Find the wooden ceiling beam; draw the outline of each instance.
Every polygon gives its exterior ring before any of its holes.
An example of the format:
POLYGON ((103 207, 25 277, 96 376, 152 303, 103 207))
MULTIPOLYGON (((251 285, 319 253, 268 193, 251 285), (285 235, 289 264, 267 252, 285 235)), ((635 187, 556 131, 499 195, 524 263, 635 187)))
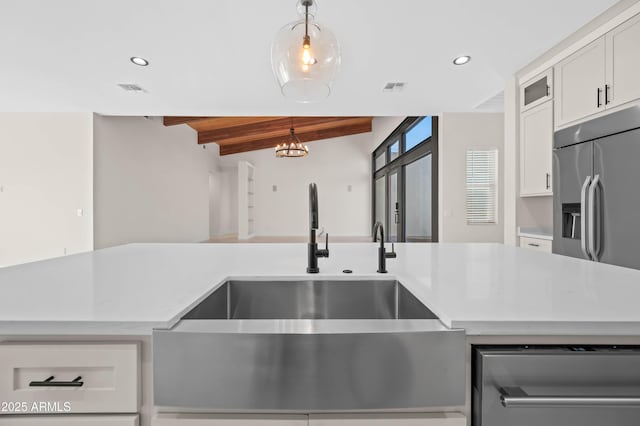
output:
MULTIPOLYGON (((304 143, 313 141, 363 133, 372 132, 372 117, 363 117, 356 123, 325 129, 314 130, 300 133, 296 132, 296 136, 304 143)), ((255 141, 225 145, 220 146, 220 155, 226 155, 274 147, 278 144, 283 142, 282 137, 275 137, 265 138, 255 141)))
POLYGON ((206 117, 184 116, 163 116, 163 122, 164 126, 171 126, 183 124, 189 124, 197 121, 209 119, 214 117, 206 117))
MULTIPOLYGON (((275 136, 288 134, 289 130, 292 125, 298 131, 305 127, 326 124, 332 127, 340 125, 340 122, 352 120, 355 117, 277 117, 271 120, 211 130, 198 132, 198 144, 215 142, 224 145, 223 140, 238 139, 254 140, 263 138, 267 134, 271 134, 275 136)), ((243 140, 238 140, 233 143, 244 142, 243 140)))
MULTIPOLYGON (((238 136, 222 139, 216 139, 214 142, 221 146, 233 144, 257 141, 270 138, 287 138, 291 130, 289 126, 283 126, 273 130, 261 132, 260 131, 245 133, 238 136)), ((345 126, 361 123, 367 117, 350 117, 337 121, 317 122, 313 124, 295 127, 296 134, 345 126)), ((212 142, 207 135, 198 133, 199 143, 208 143, 212 142)))

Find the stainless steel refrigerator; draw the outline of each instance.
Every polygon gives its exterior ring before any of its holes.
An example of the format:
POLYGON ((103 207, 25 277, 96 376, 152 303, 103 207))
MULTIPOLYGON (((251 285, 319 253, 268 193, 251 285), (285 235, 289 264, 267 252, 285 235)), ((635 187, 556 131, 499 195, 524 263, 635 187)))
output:
POLYGON ((633 268, 640 269, 640 107, 633 107, 555 132, 553 157, 554 229, 553 252, 559 254, 633 268))

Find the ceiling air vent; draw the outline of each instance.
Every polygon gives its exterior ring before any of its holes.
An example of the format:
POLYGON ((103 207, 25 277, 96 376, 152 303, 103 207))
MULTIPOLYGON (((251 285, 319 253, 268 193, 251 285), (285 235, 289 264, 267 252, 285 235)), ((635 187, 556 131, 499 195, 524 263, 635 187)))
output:
POLYGON ((122 83, 117 85, 127 92, 128 92, 143 93, 147 92, 142 87, 136 84, 130 83, 122 83))
POLYGON ((407 83, 403 82, 390 82, 386 83, 383 89, 383 92, 399 92, 403 91, 407 83))

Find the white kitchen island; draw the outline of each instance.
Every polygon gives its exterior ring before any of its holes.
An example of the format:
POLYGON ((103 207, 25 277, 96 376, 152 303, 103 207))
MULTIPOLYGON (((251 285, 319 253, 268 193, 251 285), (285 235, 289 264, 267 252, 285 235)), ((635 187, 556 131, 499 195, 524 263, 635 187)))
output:
POLYGON ((67 335, 150 335, 153 328, 170 328, 184 314, 229 278, 290 278, 311 277, 350 279, 378 277, 399 280, 449 327, 465 328, 468 334, 536 334, 540 335, 593 334, 640 335, 640 310, 636 307, 640 296, 640 271, 495 244, 396 244, 397 259, 387 260, 388 274, 377 274, 377 244, 333 244, 329 258, 320 260, 320 274, 306 274, 306 244, 133 244, 0 269, 0 335, 56 334, 67 335), (342 273, 346 269, 353 270, 352 274, 342 273))
MULTIPOLYGON (((140 425, 149 425, 154 412, 152 397, 151 336, 153 329, 172 328, 182 316, 229 278, 273 279, 323 278, 352 280, 366 278, 397 279, 450 328, 465 328, 467 335, 469 360, 471 344, 502 343, 534 344, 539 343, 580 343, 640 344, 640 311, 637 307, 640 294, 640 271, 633 270, 495 244, 396 244, 398 257, 387 261, 388 275, 377 274, 377 244, 331 244, 329 259, 319 259, 320 274, 306 275, 306 244, 133 244, 82 254, 0 269, 0 334, 3 344, 41 342, 62 345, 70 342, 119 343, 138 343, 141 356, 138 390, 140 425), (346 269, 353 270, 352 274, 342 273, 346 269)), ((86 424, 131 425, 130 413, 119 411, 110 416, 96 416, 102 423, 87 421, 86 424)), ((452 414, 451 418, 435 417, 422 425, 456 425, 465 420, 452 414)), ((276 423, 294 425, 301 421, 300 416, 276 417, 276 423)), ((227 416, 215 425, 242 424, 227 416)), ((470 389, 466 407, 458 407, 460 411, 469 411, 470 389)), ((0 425, 9 420, 14 416, 0 416, 0 425)), ((339 425, 323 419, 315 424, 339 425)), ((183 425, 165 419, 165 424, 183 425)))

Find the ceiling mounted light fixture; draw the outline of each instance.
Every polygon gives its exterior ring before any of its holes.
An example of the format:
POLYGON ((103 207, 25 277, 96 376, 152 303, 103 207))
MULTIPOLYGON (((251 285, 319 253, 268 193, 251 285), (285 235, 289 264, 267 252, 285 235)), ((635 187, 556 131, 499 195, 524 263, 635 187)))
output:
POLYGON ((287 98, 303 103, 316 102, 329 96, 333 82, 341 61, 339 45, 333 33, 325 26, 320 24, 314 20, 317 8, 317 0, 298 0, 297 9, 302 19, 285 25, 277 34, 271 48, 271 58, 272 68, 283 95, 287 98))
POLYGON ((454 59, 453 62, 454 65, 463 65, 467 63, 471 60, 471 57, 467 55, 463 56, 461 56, 454 59))
POLYGON ((139 66, 147 66, 149 65, 149 61, 143 58, 139 57, 131 57, 130 60, 133 63, 139 66))
POLYGON ((276 157, 281 158, 295 158, 307 156, 309 152, 308 146, 302 144, 298 137, 295 135, 295 131, 293 125, 293 119, 292 121, 289 137, 283 144, 279 144, 275 147, 276 157))

